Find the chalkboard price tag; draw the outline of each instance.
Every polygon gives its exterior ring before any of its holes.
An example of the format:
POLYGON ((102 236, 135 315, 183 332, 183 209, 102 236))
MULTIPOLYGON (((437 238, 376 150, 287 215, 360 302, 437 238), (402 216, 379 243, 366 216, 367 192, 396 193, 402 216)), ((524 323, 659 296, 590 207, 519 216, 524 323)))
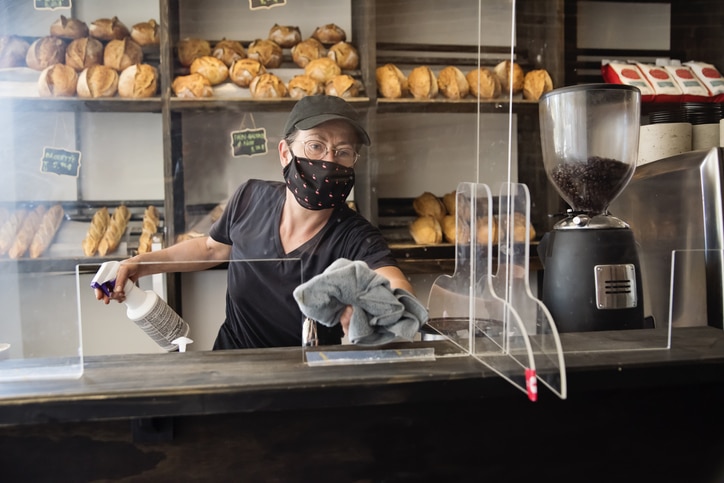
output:
POLYGON ((77 178, 80 166, 81 154, 79 151, 71 151, 59 148, 54 148, 44 147, 40 168, 41 172, 72 176, 77 178))
POLYGON ((70 9, 72 5, 72 0, 34 0, 34 8, 37 10, 45 10, 66 9, 70 9))
POLYGON ((267 9, 278 6, 282 6, 286 4, 286 0, 249 0, 250 10, 267 9))
POLYGON ((265 155, 267 151, 267 142, 266 131, 263 127, 259 129, 248 129, 231 132, 231 144, 234 157, 245 156, 265 155))

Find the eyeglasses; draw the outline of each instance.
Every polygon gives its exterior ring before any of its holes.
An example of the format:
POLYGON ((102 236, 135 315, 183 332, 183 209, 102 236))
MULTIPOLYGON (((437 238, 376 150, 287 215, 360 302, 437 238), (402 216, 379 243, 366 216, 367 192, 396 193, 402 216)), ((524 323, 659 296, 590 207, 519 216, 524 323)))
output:
POLYGON ((329 149, 325 143, 315 140, 308 140, 304 141, 296 140, 294 142, 299 142, 303 144, 306 157, 315 160, 321 160, 331 151, 334 157, 334 161, 343 166, 348 167, 353 167, 359 158, 360 155, 351 147, 345 147, 334 149, 329 149))

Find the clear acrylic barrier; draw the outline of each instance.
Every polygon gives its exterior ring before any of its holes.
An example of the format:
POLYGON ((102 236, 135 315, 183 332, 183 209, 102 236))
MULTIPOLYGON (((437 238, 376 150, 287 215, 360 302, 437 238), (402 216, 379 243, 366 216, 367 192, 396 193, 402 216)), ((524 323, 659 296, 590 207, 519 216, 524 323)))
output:
POLYGON ((724 250, 719 250, 688 249, 672 251, 671 268, 671 277, 669 299, 669 326, 667 348, 671 343, 671 327, 702 326, 710 325, 722 328, 724 323, 724 250))
POLYGON ((27 381, 45 379, 77 379, 83 375, 82 336, 77 286, 73 283, 78 278, 71 272, 26 273, 21 270, 11 270, 11 265, 6 263, 0 277, 0 305, 3 309, 3 315, 0 321, 0 381, 27 381), (43 294, 48 294, 48 300, 61 301, 62 306, 56 305, 51 319, 44 310, 43 294))
POLYGON ((498 200, 499 218, 494 217, 494 201, 489 187, 483 184, 459 183, 456 196, 456 261, 453 275, 440 275, 433 284, 428 300, 430 315, 429 328, 456 345, 460 350, 450 356, 470 355, 475 358, 523 391, 534 401, 537 397, 537 379, 542 382, 561 398, 566 398, 565 369, 556 330, 546 309, 533 298, 527 285, 527 259, 529 238, 515 244, 515 211, 529 223, 529 202, 526 190, 519 185, 505 186, 498 200), (497 244, 499 248, 498 273, 494 276, 492 252, 497 244))

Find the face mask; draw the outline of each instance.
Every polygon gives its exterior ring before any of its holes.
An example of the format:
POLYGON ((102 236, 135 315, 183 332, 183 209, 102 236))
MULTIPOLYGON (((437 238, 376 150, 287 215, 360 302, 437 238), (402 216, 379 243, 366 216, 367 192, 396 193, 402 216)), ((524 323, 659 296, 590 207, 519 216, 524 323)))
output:
POLYGON ((354 184, 355 176, 354 169, 345 167, 330 161, 319 161, 293 156, 291 161, 284 167, 283 174, 287 184, 287 188, 293 193, 297 201, 301 206, 311 210, 319 210, 337 207, 344 203, 354 184))

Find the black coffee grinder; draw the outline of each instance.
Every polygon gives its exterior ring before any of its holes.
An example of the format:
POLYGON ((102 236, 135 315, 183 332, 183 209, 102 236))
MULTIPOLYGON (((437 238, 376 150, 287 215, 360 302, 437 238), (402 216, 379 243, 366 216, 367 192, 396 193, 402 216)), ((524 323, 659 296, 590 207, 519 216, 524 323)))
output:
POLYGON ((552 231, 545 234, 537 250, 544 267, 542 301, 550 311, 559 332, 577 332, 644 328, 641 271, 633 232, 625 222, 609 214, 607 208, 630 181, 637 162, 640 122, 640 92, 636 87, 608 84, 586 84, 556 89, 543 95, 539 102, 539 111, 543 161, 548 178, 570 207, 565 218, 555 224, 552 231))

